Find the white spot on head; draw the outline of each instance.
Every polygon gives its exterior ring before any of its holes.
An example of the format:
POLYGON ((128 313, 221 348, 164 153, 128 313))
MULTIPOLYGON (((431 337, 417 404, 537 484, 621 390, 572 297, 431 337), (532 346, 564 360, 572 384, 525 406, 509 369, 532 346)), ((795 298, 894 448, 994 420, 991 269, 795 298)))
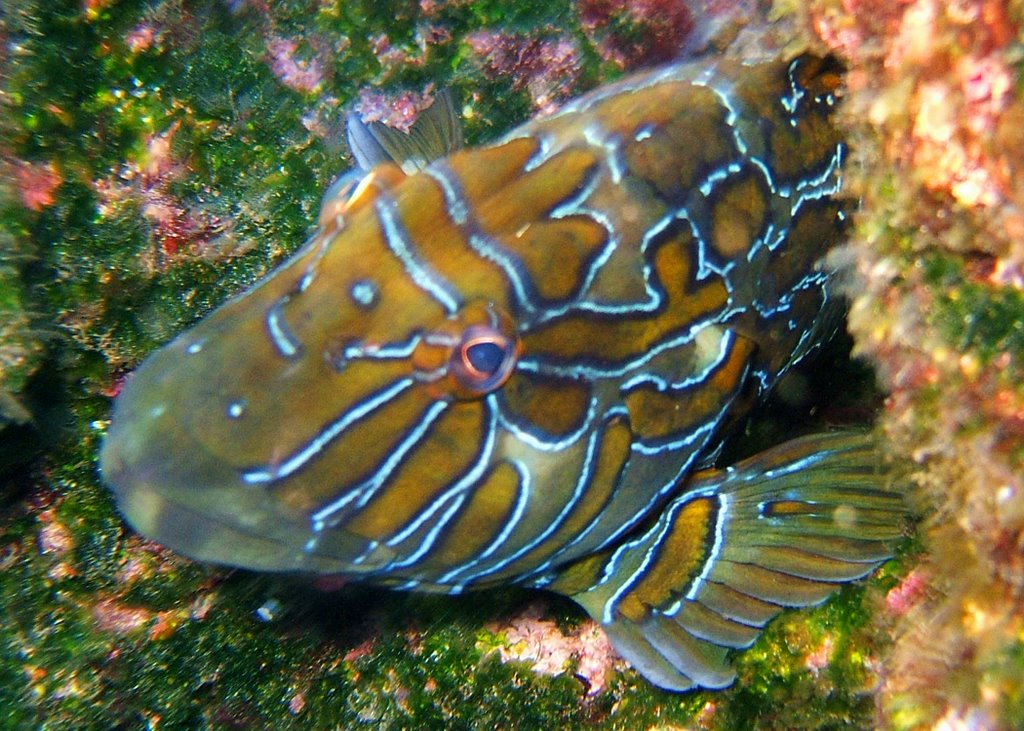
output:
POLYGON ((379 290, 376 284, 369 280, 357 280, 352 286, 350 290, 350 295, 354 302, 361 308, 366 309, 373 307, 378 302, 379 290))
POLYGON ((186 351, 190 355, 199 353, 203 348, 205 341, 203 340, 198 340, 193 342, 187 346, 186 351))
POLYGON ((230 403, 227 408, 227 415, 232 419, 238 419, 245 413, 246 404, 244 400, 237 400, 230 403))

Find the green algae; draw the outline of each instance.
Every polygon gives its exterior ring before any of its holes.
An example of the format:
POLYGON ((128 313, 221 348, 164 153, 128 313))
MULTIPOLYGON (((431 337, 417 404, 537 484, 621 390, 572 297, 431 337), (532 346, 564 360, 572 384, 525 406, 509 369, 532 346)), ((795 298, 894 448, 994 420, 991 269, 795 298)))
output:
POLYGON ((18 253, 14 237, 0 231, 0 403, 0 433, 9 426, 24 424, 31 420, 31 413, 18 397, 25 389, 29 380, 41 364, 45 351, 44 336, 30 310, 31 298, 22 278, 23 267, 29 260, 28 255, 18 253))
MULTIPOLYGON (((414 2, 277 3, 271 12, 241 3, 129 2, 21 2, 0 16, 17 48, 1 78, 8 101, 2 137, 17 160, 58 170, 53 202, 32 210, 5 201, 0 216, 8 253, 0 262, 0 307, 25 325, 1 344, 32 343, 32 355, 0 387, 0 393, 22 394, 42 368, 50 398, 67 404, 65 431, 44 456, 5 478, 0 528, 0 728, 555 728, 587 725, 615 729, 701 725, 712 729, 869 727, 872 717, 866 650, 873 643, 862 589, 848 589, 824 608, 786 615, 747 653, 737 654, 740 682, 722 693, 665 694, 629 670, 615 674, 606 690, 592 697, 571 673, 546 678, 525 661, 503 663, 479 641, 485 626, 517 613, 534 595, 511 589, 461 599, 349 588, 324 596, 264 577, 200 567, 132 535, 121 522, 96 472, 96 452, 106 425, 108 402, 124 373, 159 344, 279 263, 309 232, 323 188, 346 166, 340 110, 368 85, 399 89, 435 82, 453 86, 466 105, 469 142, 492 138, 532 112, 532 98, 509 78, 490 77, 463 39, 478 29, 550 37, 558 27, 580 46, 580 83, 595 83, 605 71, 567 1, 446 3, 426 16, 414 2), (320 62, 321 78, 309 87, 284 82, 273 71, 270 38, 296 39, 296 59, 320 62), (377 57, 370 39, 384 35, 415 62, 386 65, 377 57), (444 27, 452 39, 421 50, 416 35, 425 24, 444 27), (816 674, 808 670, 807 653, 829 638, 832 650, 816 674), (283 617, 262 623, 256 609, 281 596, 283 617), (38 331, 51 331, 44 361, 38 331)), ((577 608, 551 600, 544 614, 567 627, 582 620, 577 608)))
POLYGON ((1024 364, 1024 293, 1014 288, 996 288, 987 283, 972 281, 964 260, 934 253, 923 262, 927 284, 936 289, 936 309, 931 315, 932 320, 950 344, 959 352, 975 351, 983 365, 987 365, 997 356, 1005 353, 1010 355, 1014 364, 1024 364))
POLYGON ((993 667, 987 670, 984 687, 994 689, 1000 699, 1000 717, 1006 720, 1011 729, 1024 726, 1024 683, 1020 682, 1024 674, 1024 640, 1018 638, 1015 642, 1004 648, 993 663, 993 667))

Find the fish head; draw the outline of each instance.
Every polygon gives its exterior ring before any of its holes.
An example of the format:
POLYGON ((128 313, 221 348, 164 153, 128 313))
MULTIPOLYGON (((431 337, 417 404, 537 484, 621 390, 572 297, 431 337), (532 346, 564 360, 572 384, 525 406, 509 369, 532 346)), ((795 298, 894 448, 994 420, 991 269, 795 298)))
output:
POLYGON ((446 246, 444 230, 434 233, 428 217, 438 215, 416 180, 387 165, 336 191, 325 204, 318 234, 291 260, 250 291, 230 301, 152 355, 130 377, 116 401, 101 456, 101 470, 128 522, 144 535, 197 560, 264 570, 364 573, 380 569, 423 542, 423 533, 475 490, 498 483, 499 502, 514 503, 520 476, 508 467, 495 470, 507 444, 500 437, 495 397, 515 372, 522 350, 519 326, 497 277, 473 274, 477 257, 452 245, 443 258, 445 269, 462 273, 456 290, 407 244, 407 228, 416 227, 418 252, 446 246))

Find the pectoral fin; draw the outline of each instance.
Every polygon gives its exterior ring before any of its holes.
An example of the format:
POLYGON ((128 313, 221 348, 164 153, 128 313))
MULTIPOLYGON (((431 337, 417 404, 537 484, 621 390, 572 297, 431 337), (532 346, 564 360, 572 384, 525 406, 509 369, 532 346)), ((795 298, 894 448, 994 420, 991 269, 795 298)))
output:
POLYGON ((728 469, 700 472, 688 482, 686 493, 669 504, 658 520, 641 534, 616 549, 570 566, 549 588, 570 595, 603 625, 616 649, 647 678, 663 688, 682 691, 695 687, 721 688, 730 685, 736 675, 726 656, 731 649, 749 647, 769 620, 785 608, 818 604, 844 583, 864 577, 891 555, 890 544, 901 536, 906 507, 900 494, 891 490, 873 436, 857 432, 813 435, 786 443, 728 469))

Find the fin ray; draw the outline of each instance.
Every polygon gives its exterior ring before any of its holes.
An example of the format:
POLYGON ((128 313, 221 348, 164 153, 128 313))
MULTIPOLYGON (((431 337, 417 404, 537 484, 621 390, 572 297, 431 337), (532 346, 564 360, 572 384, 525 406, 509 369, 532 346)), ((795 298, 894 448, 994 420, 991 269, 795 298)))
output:
POLYGON ((720 564, 719 580, 746 594, 763 598, 785 607, 798 607, 816 604, 833 591, 837 586, 831 582, 827 583, 799 577, 753 564, 740 563, 724 560, 720 564))
MULTIPOLYGON (((616 649, 654 683, 675 690, 696 686, 719 688, 730 684, 735 675, 726 658, 729 650, 751 646, 765 624, 785 608, 819 604, 843 584, 866 576, 891 555, 887 542, 900 537, 907 509, 899 493, 891 491, 875 438, 862 432, 840 432, 796 439, 725 470, 700 472, 687 482, 685 493, 670 503, 656 521, 639 535, 585 565, 593 585, 581 591, 580 572, 566 568, 566 591, 604 625, 616 649)), ((557 577, 548 588, 559 590, 557 577)))
POLYGON ((721 688, 731 684, 735 676, 735 672, 726 661, 727 647, 702 640, 697 638, 672 619, 656 612, 643 624, 643 635, 646 641, 654 646, 674 667, 685 668, 686 673, 694 682, 702 687, 721 688))
POLYGON ((759 629, 763 627, 785 608, 781 605, 745 594, 710 577, 701 587, 701 593, 697 600, 728 620, 750 625, 759 629))
POLYGON ((605 627, 606 633, 619 654, 625 659, 645 677, 660 687, 670 690, 683 691, 693 688, 696 684, 690 677, 674 665, 650 644, 645 638, 640 626, 629 623, 616 623, 605 627))
MULTIPOLYGON (((891 552, 881 540, 865 540, 808 534, 801 536, 801 550, 821 557, 853 562, 875 564, 888 558, 891 552)), ((779 546, 791 546, 792 542, 790 534, 765 531, 763 535, 737 536, 731 545, 737 548, 746 548, 756 550, 779 546)))
POLYGON ((749 647, 760 633, 761 628, 734 621, 722 616, 699 602, 684 602, 674 619, 695 637, 730 648, 742 648, 749 647))
POLYGON ((377 121, 365 122, 355 113, 350 113, 346 121, 346 129, 349 146, 358 166, 364 170, 369 170, 382 162, 395 162, 408 174, 421 170, 432 161, 446 156, 462 146, 462 132, 450 89, 444 89, 435 95, 432 105, 423 110, 407 132, 377 121))
POLYGON ((873 569, 875 564, 826 557, 814 554, 792 546, 779 545, 775 546, 743 547, 730 546, 723 554, 723 559, 743 564, 754 565, 801 579, 833 582, 845 582, 860 578, 873 569))

